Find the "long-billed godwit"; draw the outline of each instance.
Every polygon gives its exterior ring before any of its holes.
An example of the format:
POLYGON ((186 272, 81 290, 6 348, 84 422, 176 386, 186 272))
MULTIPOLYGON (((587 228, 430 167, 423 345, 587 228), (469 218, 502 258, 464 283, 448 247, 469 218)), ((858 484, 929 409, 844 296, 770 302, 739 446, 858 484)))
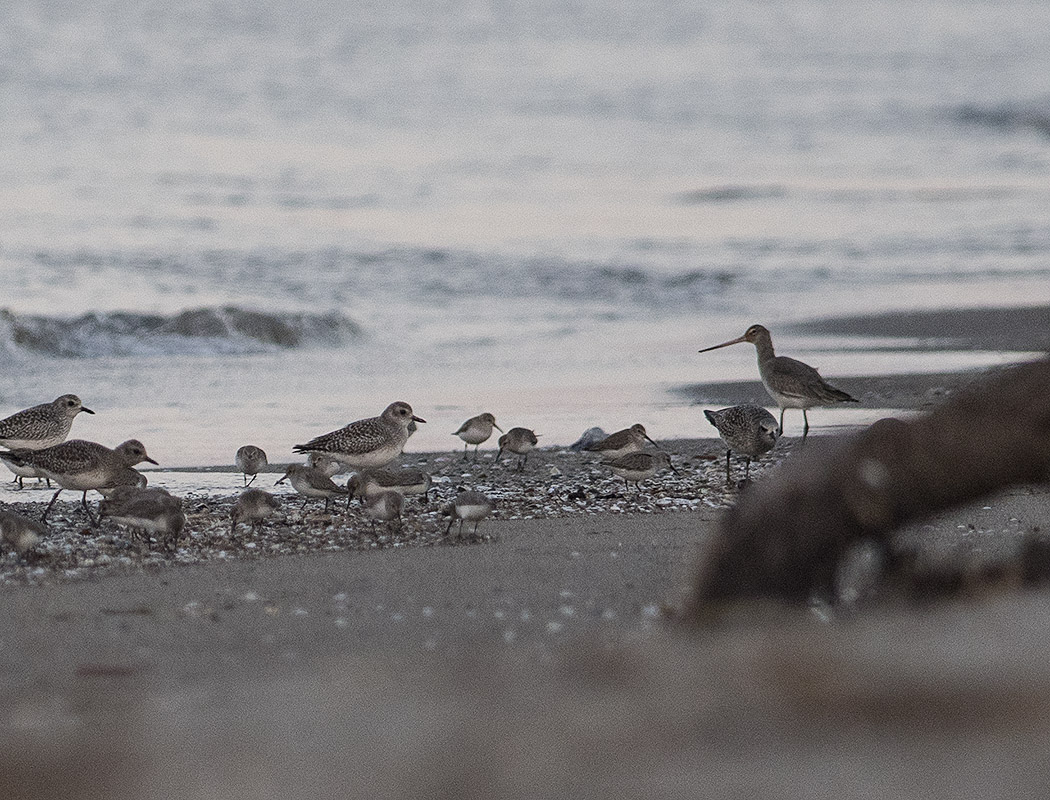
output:
POLYGON ((702 353, 743 342, 750 342, 756 346, 760 377, 764 387, 780 408, 779 426, 782 434, 784 411, 788 408, 798 408, 803 411, 804 421, 803 442, 808 434, 809 427, 807 409, 816 406, 822 406, 840 402, 859 402, 849 394, 830 385, 821 377, 816 369, 796 359, 775 355, 770 333, 764 326, 757 324, 750 326, 743 336, 718 345, 698 350, 702 353))

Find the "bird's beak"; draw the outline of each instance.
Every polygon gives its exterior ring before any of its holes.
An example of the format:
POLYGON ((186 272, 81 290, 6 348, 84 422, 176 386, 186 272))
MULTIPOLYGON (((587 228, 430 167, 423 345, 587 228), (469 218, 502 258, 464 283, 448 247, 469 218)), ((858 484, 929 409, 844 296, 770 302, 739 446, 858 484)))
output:
POLYGON ((699 350, 698 352, 702 353, 722 348, 738 343, 746 342, 748 340, 742 336, 720 344, 699 350))
POLYGON ((275 486, 281 483, 287 478, 287 474, 285 474, 275 482, 275 486))
POLYGON ((160 465, 155 460, 147 456, 144 459, 144 461, 148 462, 155 465, 160 465))
POLYGON ((654 445, 654 446, 659 447, 659 445, 646 434, 644 438, 654 445))
POLYGON ((504 430, 497 425, 494 423, 493 422, 493 426, 502 433, 506 432, 504 430))
POLYGON ((94 411, 86 407, 81 406, 80 412, 81 411, 90 414, 94 415, 95 413, 94 411))
POLYGON ((414 415, 411 417, 412 421, 423 423, 426 423, 426 420, 414 415))

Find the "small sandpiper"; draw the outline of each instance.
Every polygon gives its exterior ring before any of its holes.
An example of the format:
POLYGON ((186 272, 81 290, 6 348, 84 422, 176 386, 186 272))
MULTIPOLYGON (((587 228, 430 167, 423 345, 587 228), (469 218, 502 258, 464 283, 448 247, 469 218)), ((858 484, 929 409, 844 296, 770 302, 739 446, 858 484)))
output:
POLYGON ((371 469, 384 467, 400 455, 410 434, 409 428, 413 422, 426 422, 422 418, 415 416, 409 404, 398 401, 389 405, 380 416, 356 421, 338 430, 316 437, 305 444, 294 446, 293 450, 298 453, 320 452, 326 454, 352 469, 371 469))
POLYGON ((364 513, 372 520, 372 531, 374 536, 376 521, 390 521, 397 520, 400 528, 403 497, 399 492, 388 490, 380 492, 369 497, 365 506, 364 513))
POLYGON ((318 469, 328 476, 333 477, 344 470, 344 466, 337 460, 328 455, 318 452, 310 452, 307 458, 307 466, 318 469))
POLYGON ((348 508, 354 496, 365 502, 384 491, 394 491, 404 496, 423 495, 425 502, 432 483, 431 475, 421 470, 411 469, 402 469, 398 470, 372 470, 365 472, 352 474, 347 482, 348 498, 348 508))
POLYGON ((254 445, 248 444, 237 449, 235 456, 235 464, 238 470, 243 473, 244 486, 250 486, 260 471, 268 465, 267 456, 264 450, 254 445), (250 474, 251 480, 247 479, 250 474))
POLYGON ((109 497, 115 492, 130 487, 141 489, 147 488, 148 484, 148 477, 132 467, 122 467, 114 475, 110 483, 105 487, 100 487, 96 490, 105 497, 109 497))
POLYGON ((45 535, 49 532, 46 526, 41 522, 29 519, 13 512, 0 511, 0 540, 12 547, 20 558, 24 556, 26 552, 36 546, 45 535))
POLYGON ((281 504, 278 498, 260 489, 250 488, 243 491, 235 502, 231 510, 231 537, 235 535, 238 524, 243 523, 248 524, 254 534, 258 524, 271 516, 279 509, 281 504))
POLYGON ((133 486, 122 486, 112 490, 99 506, 99 518, 107 518, 132 530, 144 532, 147 536, 155 536, 166 549, 173 550, 186 522, 181 499, 160 488, 141 488, 133 486))
POLYGON ((54 446, 64 441, 68 435, 74 418, 80 411, 94 415, 93 411, 83 406, 79 397, 73 394, 67 394, 59 397, 50 403, 40 404, 18 412, 0 421, 0 445, 13 450, 18 449, 38 450, 54 446))
POLYGON ((59 486, 44 512, 42 518, 44 522, 62 490, 67 489, 82 491, 82 505, 94 527, 99 523, 88 506, 86 498, 87 491, 110 487, 125 474, 124 470, 144 461, 157 464, 146 452, 143 443, 133 439, 124 442, 114 449, 87 440, 71 440, 40 450, 19 450, 0 454, 0 459, 21 465, 28 464, 38 468, 59 486))
POLYGON ((467 449, 472 443, 475 447, 474 457, 477 461, 479 445, 489 439, 494 428, 502 433, 502 429, 497 424, 493 414, 486 412, 466 420, 453 434, 464 440, 464 461, 467 457, 467 449))
POLYGON ((829 405, 840 402, 860 402, 847 393, 832 386, 823 379, 815 368, 795 359, 775 355, 770 332, 763 325, 750 325, 743 336, 697 351, 702 353, 748 341, 756 346, 760 378, 763 385, 780 409, 779 427, 782 436, 784 413, 787 408, 797 408, 803 411, 804 420, 803 441, 807 438, 809 427, 807 410, 812 407, 829 405))
POLYGON ((661 451, 648 451, 644 452, 632 452, 612 461, 603 462, 604 466, 608 467, 617 475, 623 478, 625 482, 625 490, 629 488, 629 483, 634 483, 637 491, 640 491, 640 483, 656 475, 661 468, 666 465, 672 472, 677 473, 672 464, 668 453, 661 451))
POLYGON ((302 464, 292 464, 287 467, 285 474, 274 485, 280 484, 288 479, 295 491, 304 496, 303 509, 311 498, 325 498, 325 513, 329 510, 331 497, 347 494, 347 489, 335 484, 329 477, 319 470, 302 464))
POLYGON ((537 436, 532 430, 521 427, 513 427, 498 439, 499 450, 495 459, 497 463, 505 450, 518 455, 517 464, 518 471, 523 471, 527 462, 528 454, 534 449, 538 442, 537 436))
POLYGON ((597 442, 586 447, 586 451, 599 453, 604 461, 612 461, 631 453, 643 451, 646 440, 656 446, 655 442, 648 436, 646 430, 642 424, 636 423, 629 428, 618 431, 597 442))
POLYGON ((445 534, 448 535, 455 520, 459 519, 458 539, 463 539, 463 522, 474 522, 472 536, 476 537, 479 522, 492 512, 494 505, 492 500, 481 492, 473 491, 465 491, 458 494, 453 503, 445 509, 445 513, 451 517, 445 534))
POLYGON ((720 437, 726 446, 726 484, 730 485, 730 456, 733 451, 744 456, 746 461, 744 481, 748 480, 751 460, 771 450, 780 436, 780 430, 777 420, 766 409, 753 405, 740 405, 717 410, 704 410, 705 417, 718 431, 720 437))
POLYGON ((16 465, 10 462, 4 462, 5 464, 15 476, 14 482, 17 484, 19 489, 24 489, 24 478, 37 478, 38 482, 45 480, 48 488, 51 488, 50 480, 46 478, 43 472, 36 468, 28 465, 24 466, 16 465))

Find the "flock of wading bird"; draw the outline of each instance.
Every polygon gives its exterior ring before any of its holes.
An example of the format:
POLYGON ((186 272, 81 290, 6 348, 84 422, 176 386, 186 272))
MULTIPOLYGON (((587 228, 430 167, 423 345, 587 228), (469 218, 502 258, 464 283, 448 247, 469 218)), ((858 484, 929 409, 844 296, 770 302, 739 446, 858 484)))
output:
MULTIPOLYGON (((0 539, 22 556, 47 535, 46 519, 63 489, 82 491, 81 504, 92 526, 98 526, 103 518, 153 537, 170 549, 175 545, 185 523, 181 500, 162 488, 147 486, 147 477, 133 467, 144 462, 156 464, 139 440, 130 439, 112 449, 89 440, 66 440, 75 417, 81 412, 93 414, 76 395, 69 394, 0 419, 0 459, 12 470, 20 487, 27 476, 59 485, 38 522, 8 511, 0 511, 0 539), (97 517, 87 503, 87 492, 93 490, 103 495, 97 517)), ((393 402, 377 417, 359 420, 294 447, 294 452, 307 456, 306 463, 289 465, 277 484, 287 481, 307 504, 312 498, 324 499, 326 512, 333 499, 346 497, 348 510, 353 499, 359 499, 374 531, 378 522, 399 522, 405 496, 428 495, 432 477, 419 469, 386 469, 399 456, 418 423, 425 423, 406 402, 393 402), (335 483, 333 476, 352 470, 346 486, 335 483)), ((782 433, 784 412, 789 407, 803 410, 803 442, 809 430, 808 408, 857 400, 826 383, 814 368, 791 358, 775 355, 769 330, 753 324, 743 336, 705 349, 701 353, 746 341, 756 345, 761 381, 780 409, 779 423, 766 409, 750 404, 703 412, 726 445, 726 481, 730 482, 730 457, 733 452, 746 458, 745 482, 748 478, 751 459, 771 451, 782 433)), ((583 449, 597 453, 612 472, 637 487, 665 467, 675 471, 667 452, 645 448, 647 442, 656 445, 640 423, 586 444, 583 449)), ((280 499, 250 485, 268 464, 266 453, 254 444, 238 448, 234 462, 244 477, 244 488, 231 510, 231 538, 242 523, 254 528, 279 510, 280 499)), ((476 461, 478 447, 499 429, 497 463, 505 452, 518 456, 517 468, 522 471, 539 438, 532 430, 516 427, 504 432, 489 412, 468 419, 452 434, 464 441, 464 460, 472 444, 476 461)), ((444 510, 449 519, 446 535, 458 519, 457 537, 462 539, 464 522, 473 523, 472 536, 476 535, 478 523, 492 511, 493 501, 481 492, 462 490, 444 510)))

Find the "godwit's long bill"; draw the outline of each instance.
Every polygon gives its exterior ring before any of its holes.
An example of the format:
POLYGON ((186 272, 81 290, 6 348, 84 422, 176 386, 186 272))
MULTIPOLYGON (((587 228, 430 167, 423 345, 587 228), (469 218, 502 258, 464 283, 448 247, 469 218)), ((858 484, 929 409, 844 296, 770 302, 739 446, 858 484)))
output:
POLYGON ((744 342, 752 343, 756 347, 760 377, 764 387, 780 408, 779 427, 783 431, 784 411, 788 408, 797 408, 803 411, 804 421, 803 442, 808 434, 809 427, 807 411, 811 407, 828 405, 839 402, 859 402, 847 393, 830 385, 821 377, 816 369, 796 359, 775 355, 770 333, 764 326, 756 324, 749 327, 744 335, 721 344, 698 350, 702 353, 744 342))

